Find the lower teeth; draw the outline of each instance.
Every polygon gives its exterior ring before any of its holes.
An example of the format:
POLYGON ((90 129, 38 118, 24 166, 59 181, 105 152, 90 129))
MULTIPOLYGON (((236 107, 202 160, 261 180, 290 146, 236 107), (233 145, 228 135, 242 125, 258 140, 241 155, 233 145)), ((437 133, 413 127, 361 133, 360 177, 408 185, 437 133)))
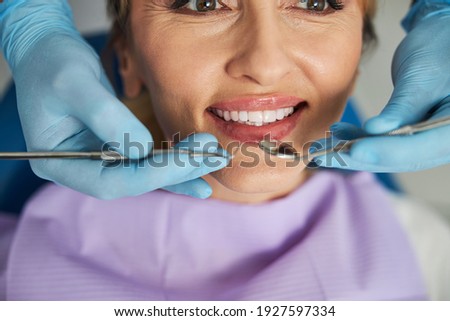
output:
POLYGON ((279 120, 272 122, 253 122, 248 121, 246 122, 242 121, 238 121, 236 122, 242 124, 247 125, 254 126, 258 127, 267 125, 277 122, 279 122, 279 120))
POLYGON ((270 123, 259 123, 249 122, 245 122, 239 121, 239 123, 253 126, 257 126, 257 127, 269 124, 270 123))

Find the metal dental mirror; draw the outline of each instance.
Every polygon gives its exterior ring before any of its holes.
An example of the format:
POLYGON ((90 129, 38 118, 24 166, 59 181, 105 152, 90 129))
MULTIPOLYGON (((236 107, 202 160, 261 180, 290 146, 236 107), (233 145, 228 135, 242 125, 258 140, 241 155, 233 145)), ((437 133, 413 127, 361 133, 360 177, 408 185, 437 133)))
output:
POLYGON ((367 137, 399 136, 411 135, 432 129, 450 125, 450 116, 449 116, 437 119, 428 120, 412 125, 403 126, 398 129, 379 135, 369 135, 359 138, 345 141, 341 141, 337 144, 321 150, 303 155, 296 151, 294 147, 287 143, 274 140, 266 139, 259 142, 259 146, 264 152, 282 159, 293 160, 302 160, 307 159, 310 161, 314 158, 331 153, 342 152, 348 152, 353 144, 367 137))

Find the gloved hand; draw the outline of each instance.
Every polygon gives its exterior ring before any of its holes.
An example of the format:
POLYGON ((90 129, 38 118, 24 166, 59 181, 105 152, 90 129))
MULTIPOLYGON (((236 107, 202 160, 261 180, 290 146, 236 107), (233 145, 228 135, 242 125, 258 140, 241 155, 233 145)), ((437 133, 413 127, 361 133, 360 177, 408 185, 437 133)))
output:
MULTIPOLYGON (((73 150, 84 151, 100 150, 104 142, 113 142, 118 151, 133 159, 145 157, 151 149, 152 136, 149 132, 128 109, 117 100, 95 53, 84 41, 74 27, 70 8, 65 0, 7 0, 0 4, 0 44, 11 69, 16 85, 19 113, 28 150, 33 151, 69 151, 73 150), (126 141, 142 146, 127 150, 126 141)), ((176 156, 172 155, 160 156, 152 163, 145 161, 135 162, 126 166, 102 166, 102 161, 84 160, 42 160, 30 162, 36 175, 99 198, 108 199, 141 194, 158 188, 202 198, 208 197, 211 193, 209 185, 199 177, 226 166, 228 159, 225 152, 218 149, 226 157, 192 160, 186 155, 176 156), (166 166, 154 166, 156 162, 166 166)), ((183 148, 206 149, 210 152, 216 152, 218 148, 216 138, 207 134, 199 134, 182 142, 183 148)))
MULTIPOLYGON (((367 121, 364 127, 365 132, 343 123, 338 123, 332 126, 331 130, 337 139, 349 139, 368 134, 381 134, 408 124, 412 124, 428 118, 437 118, 450 115, 450 0, 418 0, 402 24, 409 33, 397 49, 392 66, 392 74, 394 85, 394 91, 390 100, 380 115, 367 121)), ((361 170, 377 172, 393 172, 414 171, 426 169, 449 163, 450 159, 450 126, 407 137, 366 138, 352 146, 351 151, 347 154, 342 154, 337 157, 325 156, 315 159, 320 166, 334 167, 353 170, 361 170)))

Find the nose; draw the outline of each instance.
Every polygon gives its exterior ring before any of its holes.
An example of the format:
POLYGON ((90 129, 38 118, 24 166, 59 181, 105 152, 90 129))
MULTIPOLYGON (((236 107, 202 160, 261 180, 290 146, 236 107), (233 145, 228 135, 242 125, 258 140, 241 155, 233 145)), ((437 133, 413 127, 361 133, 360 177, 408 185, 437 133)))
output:
POLYGON ((238 28, 236 46, 237 50, 226 66, 227 72, 230 76, 236 79, 245 79, 264 87, 269 87, 275 85, 287 75, 295 69, 295 63, 289 55, 289 43, 286 43, 287 36, 282 34, 282 22, 276 10, 270 7, 255 8, 254 12, 247 12, 247 16, 242 19, 242 25, 238 28))

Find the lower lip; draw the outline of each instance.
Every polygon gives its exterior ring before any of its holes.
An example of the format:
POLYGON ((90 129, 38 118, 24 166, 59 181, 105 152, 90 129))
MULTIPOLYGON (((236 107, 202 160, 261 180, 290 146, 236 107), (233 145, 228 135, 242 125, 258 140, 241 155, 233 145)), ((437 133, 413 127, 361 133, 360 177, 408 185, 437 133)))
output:
POLYGON ((282 120, 263 126, 253 126, 231 121, 228 122, 208 111, 208 115, 212 118, 217 127, 225 134, 234 140, 242 142, 257 143, 264 139, 265 136, 270 135, 271 138, 277 140, 281 140, 290 134, 296 126, 299 118, 306 105, 301 105, 296 107, 295 112, 282 120))

